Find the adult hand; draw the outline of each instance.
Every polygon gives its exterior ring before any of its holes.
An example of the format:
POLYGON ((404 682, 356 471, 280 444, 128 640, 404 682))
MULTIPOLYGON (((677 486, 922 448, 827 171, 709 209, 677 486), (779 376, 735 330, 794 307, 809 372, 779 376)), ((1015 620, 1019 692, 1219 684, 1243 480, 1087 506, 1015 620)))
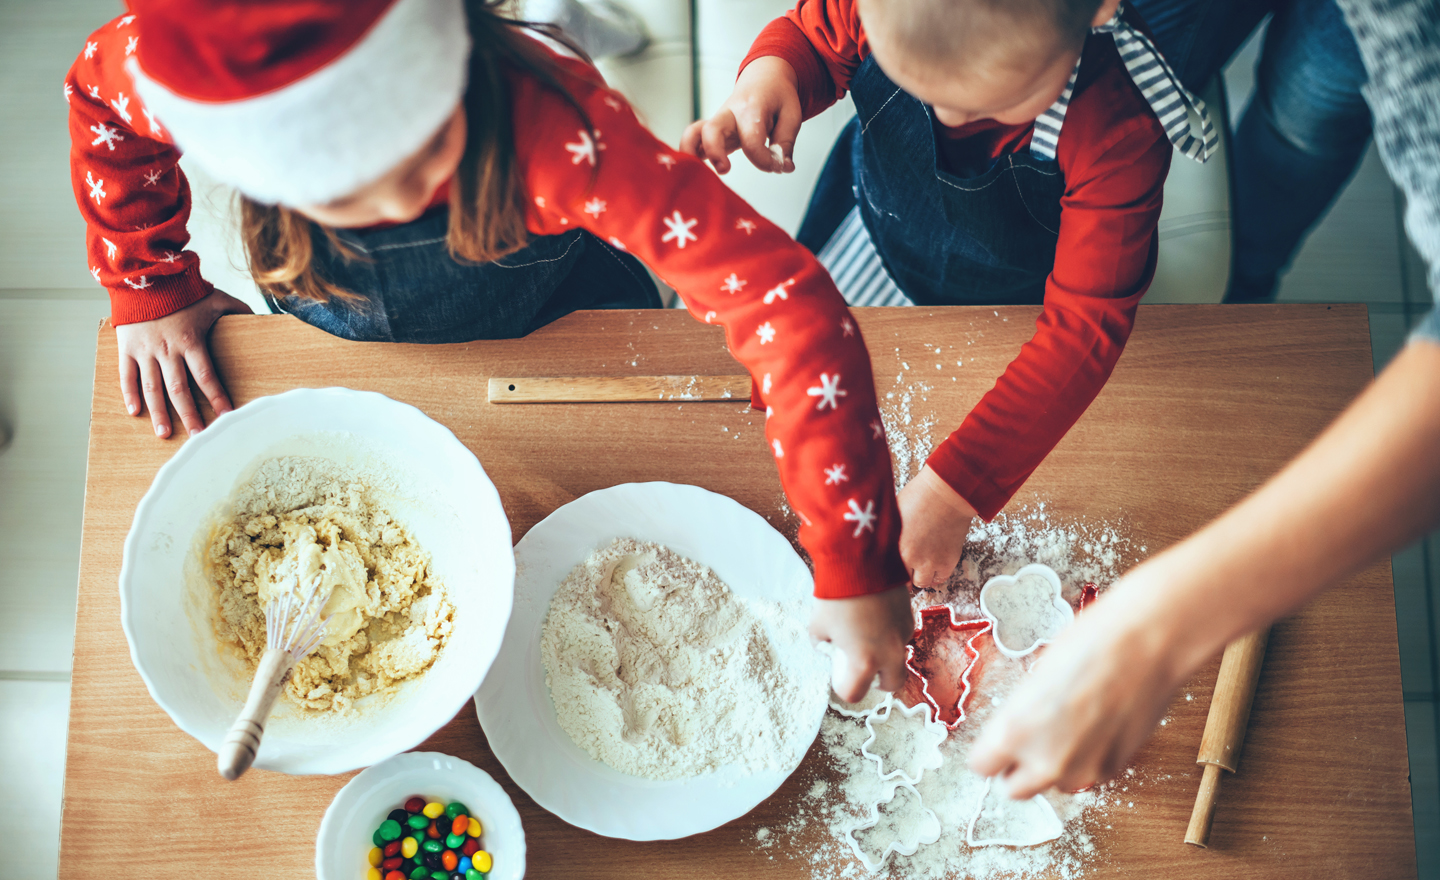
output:
POLYGON ((785 173, 794 172, 793 148, 802 120, 797 76, 789 63, 777 57, 766 56, 754 60, 742 71, 730 96, 711 118, 694 122, 683 133, 680 143, 680 151, 708 160, 719 174, 726 174, 731 166, 728 155, 741 148, 752 164, 764 172, 785 173))
POLYGON ((148 407, 155 432, 162 439, 171 436, 171 426, 166 400, 168 396, 188 433, 193 436, 206 426, 195 403, 190 384, 191 376, 217 415, 231 411, 233 407, 213 365, 208 349, 208 334, 215 321, 223 314, 249 314, 253 311, 243 302, 217 289, 202 299, 172 314, 150 321, 122 325, 116 328, 119 356, 120 387, 127 411, 137 417, 148 407))
POLYGON ((960 559, 972 519, 976 516, 976 511, 937 474, 926 465, 898 494, 897 499, 902 519, 902 531, 899 547, 904 564, 911 573, 914 586, 920 589, 938 587, 948 581, 960 559))
POLYGON ((848 702, 855 702, 863 697, 878 672, 881 689, 894 692, 905 682, 905 646, 913 634, 914 620, 908 587, 897 587, 884 592, 842 599, 818 599, 810 627, 810 636, 817 642, 829 641, 838 650, 831 685, 837 695, 848 702))

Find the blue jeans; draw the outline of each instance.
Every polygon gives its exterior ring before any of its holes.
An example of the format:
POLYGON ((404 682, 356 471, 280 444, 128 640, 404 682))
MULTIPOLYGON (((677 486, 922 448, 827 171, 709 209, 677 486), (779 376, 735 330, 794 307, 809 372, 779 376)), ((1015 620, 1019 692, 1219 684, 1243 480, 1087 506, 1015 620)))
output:
POLYGON ((1229 301, 1272 300, 1279 274, 1288 266, 1307 232, 1318 222, 1360 163, 1371 134, 1370 112, 1359 90, 1367 78, 1356 43, 1334 0, 1131 0, 1154 34, 1155 42, 1187 87, 1196 92, 1206 85, 1267 15, 1272 15, 1256 70, 1256 91, 1243 114, 1232 141, 1234 253, 1229 301))

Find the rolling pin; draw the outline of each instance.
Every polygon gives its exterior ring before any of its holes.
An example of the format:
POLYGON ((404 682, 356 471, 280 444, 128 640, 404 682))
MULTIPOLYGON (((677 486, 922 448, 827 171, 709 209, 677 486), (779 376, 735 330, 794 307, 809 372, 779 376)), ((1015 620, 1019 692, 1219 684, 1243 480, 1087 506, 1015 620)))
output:
POLYGON ((1246 729, 1269 635, 1269 628, 1236 639, 1225 648, 1197 759, 1205 768, 1185 838, 1186 843, 1201 847, 1207 846, 1215 811, 1222 769, 1234 773, 1237 769, 1246 729))
POLYGON ((489 402, 499 404, 634 402, 704 402, 729 401, 748 403, 751 395, 751 378, 747 375, 709 376, 666 375, 660 376, 490 378, 488 384, 489 402))

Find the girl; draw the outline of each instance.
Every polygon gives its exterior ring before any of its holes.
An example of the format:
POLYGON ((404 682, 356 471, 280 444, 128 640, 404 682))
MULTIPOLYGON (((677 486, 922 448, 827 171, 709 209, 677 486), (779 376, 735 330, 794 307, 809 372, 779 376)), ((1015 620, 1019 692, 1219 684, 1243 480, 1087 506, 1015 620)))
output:
POLYGON ((165 392, 192 434, 204 426, 188 392, 189 373, 219 413, 230 408, 203 342, 217 315, 242 309, 202 279, 194 254, 184 250, 190 194, 176 162, 180 151, 244 195, 243 225, 253 273, 273 306, 348 339, 433 343, 519 336, 576 308, 657 306, 657 296, 637 257, 652 266, 681 292, 696 318, 724 326, 730 349, 756 379, 754 404, 767 409, 767 437, 814 566, 818 606, 811 632, 842 647, 849 665, 837 669, 836 688, 847 699, 857 699, 878 670, 886 687, 899 687, 911 624, 889 459, 864 344, 837 291, 815 259, 724 187, 704 166, 657 141, 589 66, 546 46, 480 0, 314 0, 305 4, 135 0, 129 13, 95 31, 67 77, 77 201, 87 220, 92 274, 110 291, 119 340, 121 387, 131 414, 148 406, 158 435, 168 435, 165 392))

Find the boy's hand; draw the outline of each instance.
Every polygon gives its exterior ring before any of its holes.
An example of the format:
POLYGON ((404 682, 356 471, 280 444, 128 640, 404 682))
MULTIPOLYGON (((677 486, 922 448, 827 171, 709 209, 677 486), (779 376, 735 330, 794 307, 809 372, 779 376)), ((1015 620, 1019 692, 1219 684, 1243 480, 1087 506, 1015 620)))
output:
POLYGON ((921 589, 941 586, 947 582, 960 559, 972 519, 977 515, 975 510, 927 465, 898 492, 898 503, 902 518, 900 550, 904 563, 911 573, 914 586, 921 589))
POLYGON ((179 311, 155 320, 123 325, 116 328, 119 353, 120 386, 127 410, 132 416, 139 416, 144 408, 149 408, 156 435, 162 439, 170 436, 171 426, 166 402, 167 394, 189 435, 194 435, 204 428, 204 422, 194 401, 189 382, 191 375, 217 415, 231 411, 233 407, 212 363, 208 350, 208 334, 216 319, 225 314, 248 314, 253 312, 245 303, 217 289, 204 298, 179 311))
POLYGON ((681 151, 710 161, 717 173, 726 174, 731 166, 728 155, 738 148, 743 150, 753 165, 763 171, 778 173, 794 172, 793 148, 802 120, 797 76, 789 63, 777 57, 766 56, 754 60, 741 72, 731 95, 711 119, 694 121, 685 131, 680 142, 681 151))
POLYGON ((817 642, 829 641, 838 651, 831 686, 840 698, 852 703, 862 699, 878 672, 882 690, 898 691, 905 681, 905 646, 913 635, 914 619, 908 587, 898 587, 879 593, 842 599, 818 599, 810 627, 810 636, 817 642))

